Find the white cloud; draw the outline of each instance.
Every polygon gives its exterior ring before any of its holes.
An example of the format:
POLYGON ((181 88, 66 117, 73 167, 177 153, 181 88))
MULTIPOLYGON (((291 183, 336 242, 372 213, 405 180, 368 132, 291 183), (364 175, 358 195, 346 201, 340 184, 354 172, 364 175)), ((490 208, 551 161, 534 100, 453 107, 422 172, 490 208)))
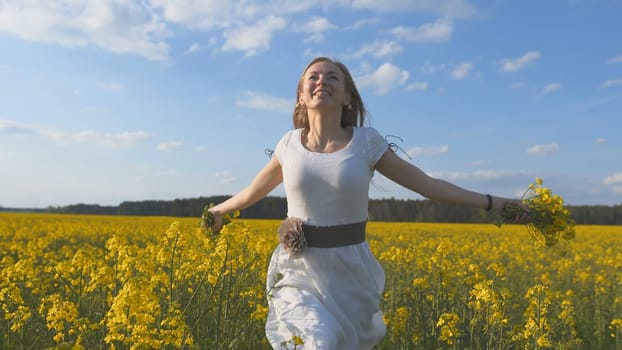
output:
POLYGON ((597 142, 595 143, 602 144, 603 144, 607 142, 607 139, 602 137, 598 137, 595 141, 597 142))
POLYGON ((123 88, 123 85, 119 83, 101 83, 97 85, 99 86, 98 87, 105 90, 115 91, 120 90, 123 88))
POLYGON ((470 1, 464 0, 421 0, 417 1, 389 0, 380 1, 374 0, 354 0, 350 2, 354 8, 360 8, 369 9, 382 12, 430 12, 438 14, 444 17, 452 18, 461 17, 471 17, 477 13, 470 1))
MULTIPOLYGON (((333 8, 351 10, 366 9, 376 12, 429 12, 443 19, 417 27, 398 27, 394 29, 395 34, 409 41, 443 41, 448 39, 453 31, 452 18, 474 16, 475 10, 468 0, 423 0, 413 1, 389 0, 381 2, 368 0, 344 0, 333 2, 302 0, 250 0, 244 1, 222 0, 149 0, 143 1, 115 0, 82 1, 72 0, 21 0, 0 3, 0 30, 15 34, 23 39, 60 45, 72 48, 76 47, 95 46, 109 52, 136 54, 151 60, 166 60, 170 58, 171 48, 167 40, 174 35, 173 30, 188 28, 192 30, 212 31, 223 35, 224 42, 221 51, 243 51, 247 57, 268 49, 275 33, 285 28, 285 18, 293 14, 303 14, 314 8, 325 11, 333 8), (267 19, 258 20, 267 14, 271 15, 267 19)), ((299 31, 310 33, 305 41, 321 41, 326 31, 338 28, 325 17, 317 17, 302 25, 299 31)), ((347 28, 354 29, 381 22, 377 17, 358 20, 347 28)), ((194 43, 182 52, 188 54, 204 48, 202 44, 194 43)))
POLYGON ((616 57, 612 57, 607 60, 608 65, 609 64, 622 63, 622 55, 620 55, 616 57))
POLYGON ((84 144, 104 147, 119 148, 129 147, 139 143, 147 141, 151 139, 152 135, 143 131, 126 131, 118 133, 103 133, 99 131, 91 130, 86 130, 74 132, 69 132, 49 127, 33 124, 28 124, 5 120, 0 119, 0 134, 26 134, 42 136, 55 142, 62 145, 79 144, 84 144))
POLYGON ((550 83, 545 86, 542 91, 542 94, 547 94, 555 91, 560 89, 561 88, 561 84, 557 83, 550 83))
POLYGON ((427 90, 427 89, 429 85, 427 82, 414 82, 409 84, 408 84, 406 88, 407 91, 420 90, 427 90))
POLYGON ((520 89, 525 87, 527 85, 523 82, 518 82, 511 84, 509 87, 512 89, 520 89))
POLYGON ((247 56, 253 56, 260 50, 265 50, 269 49, 271 41, 275 31, 281 30, 285 28, 287 22, 282 18, 272 16, 258 22, 254 25, 236 27, 235 29, 231 29, 225 30, 223 34, 225 42, 222 48, 223 51, 244 51, 247 56))
POLYGON ((142 131, 128 132, 123 132, 115 134, 106 133, 102 133, 98 131, 89 130, 70 133, 54 130, 43 130, 42 134, 49 137, 62 144, 90 144, 98 146, 116 148, 123 148, 132 146, 138 143, 146 141, 152 138, 150 134, 142 131))
POLYGON ((447 145, 440 145, 442 146, 434 147, 417 147, 410 149, 406 152, 409 156, 414 158, 415 157, 425 155, 435 155, 447 153, 449 150, 449 146, 447 145))
POLYGON ((152 8, 142 2, 106 0, 96 1, 61 1, 57 0, 39 1, 32 0, 15 2, 0 5, 0 30, 15 34, 25 40, 57 44, 67 47, 82 47, 92 45, 113 53, 127 53, 140 55, 152 60, 164 60, 168 58, 170 47, 164 40, 172 33, 152 8))
POLYGON ((445 64, 432 64, 426 61, 420 70, 424 73, 428 74, 432 74, 443 70, 447 67, 445 64))
POLYGON ((151 4, 155 7, 161 9, 164 20, 187 26, 194 29, 210 30, 230 28, 254 21, 258 17, 267 14, 278 16, 303 12, 314 6, 321 6, 314 2, 303 0, 296 1, 280 0, 249 0, 245 1, 223 0, 151 0, 151 4))
POLYGON ((541 55, 539 51, 530 51, 520 57, 513 59, 502 59, 501 62, 502 65, 501 70, 505 72, 512 72, 517 71, 534 62, 539 59, 541 55))
POLYGON ((409 27, 399 26, 392 29, 391 32, 396 36, 401 39, 413 42, 438 42, 447 41, 450 37, 453 31, 453 24, 451 21, 444 19, 440 19, 432 23, 428 23, 417 27, 409 27))
POLYGON ((184 54, 190 54, 216 46, 218 44, 218 40, 216 38, 212 37, 207 40, 207 44, 202 44, 195 42, 187 49, 184 52, 184 54))
POLYGON ((327 18, 323 17, 314 17, 309 21, 303 24, 300 30, 311 35, 304 40, 306 42, 318 42, 324 40, 324 33, 328 31, 333 30, 337 28, 337 26, 332 24, 327 18))
POLYGON ((622 79, 616 79, 612 80, 607 80, 601 84, 601 88, 608 88, 614 86, 622 85, 622 79))
POLYGON ((221 183, 231 183, 236 181, 238 179, 237 178, 227 171, 221 171, 213 174, 213 176, 220 180, 221 183))
POLYGON ((347 57, 358 59, 370 55, 378 58, 388 57, 401 52, 403 49, 397 41, 376 40, 372 42, 365 45, 347 57))
POLYGON ((183 53, 188 54, 193 53, 198 51, 202 48, 201 45, 195 42, 183 53))
MULTIPOLYGON (((389 0, 380 2, 373 0, 341 0, 333 2, 304 0, 293 1, 287 0, 147 0, 143 1, 119 0, 80 1, 76 0, 21 0, 0 3, 0 31, 12 33, 26 40, 49 43, 70 47, 96 46, 108 52, 136 54, 152 60, 166 60, 170 58, 171 47, 167 41, 174 35, 174 31, 188 29, 214 32, 223 36, 224 40, 221 51, 242 51, 249 57, 269 48, 275 32, 285 29, 285 18, 291 15, 307 13, 314 8, 324 12, 331 9, 350 10, 368 9, 373 13, 384 12, 398 12, 402 13, 425 12, 434 14, 443 19, 417 27, 397 27, 394 32, 404 39, 414 41, 446 41, 453 31, 452 18, 472 17, 476 12, 469 0, 419 0, 415 1, 389 0), (272 17, 257 21, 267 14, 272 17)), ((326 32, 337 27, 326 18, 316 17, 302 26, 302 31, 310 34, 305 41, 321 41, 326 32)), ((348 29, 358 29, 363 26, 382 22, 377 18, 366 18, 351 24, 348 29)), ((194 43, 182 52, 188 54, 204 48, 202 44, 194 43)))
POLYGON ((323 3, 309 0, 292 1, 288 0, 248 0, 244 1, 224 0, 150 0, 153 6, 161 10, 165 20, 195 29, 208 30, 221 30, 244 26, 256 21, 256 19, 267 14, 274 16, 284 16, 304 12, 314 7, 325 7, 323 3))
POLYGON ((283 112, 285 113, 292 112, 294 107, 294 101, 289 99, 277 97, 251 91, 244 91, 241 97, 236 100, 236 105, 241 107, 271 111, 283 112))
POLYGON ((417 27, 407 27, 401 26, 393 28, 391 31, 394 35, 401 39, 414 42, 422 42, 427 41, 440 42, 449 40, 454 30, 452 22, 445 19, 440 19, 433 23, 427 23, 417 27))
POLYGON ((549 144, 538 144, 531 147, 527 149, 527 153, 530 154, 544 154, 542 155, 551 154, 557 152, 560 148, 559 144, 555 143, 551 143, 549 144))
POLYGON ((38 133, 38 126, 32 125, 17 122, 10 120, 6 120, 0 119, 0 134, 7 134, 11 135, 20 134, 31 134, 38 133))
POLYGON ((451 74, 451 77, 456 80, 460 80, 466 78, 469 74, 471 70, 473 67, 472 63, 468 62, 458 64, 454 69, 451 74))
POLYGON ((172 141, 170 142, 164 142, 160 143, 157 147, 158 150, 163 151, 168 151, 182 148, 183 146, 183 142, 177 141, 172 141))
POLYGON ((522 178, 527 174, 523 171, 514 171, 492 170, 476 170, 478 171, 466 172, 430 172, 430 176, 437 178, 441 178, 447 180, 451 182, 460 182, 476 180, 484 180, 488 181, 492 180, 513 179, 522 178))
POLYGON ((313 33, 305 38, 303 41, 303 42, 308 43, 318 43, 324 40, 324 35, 321 33, 313 33))
POLYGON ((170 22, 181 24, 194 28, 198 28, 208 30, 216 28, 221 28, 230 26, 232 22, 235 22, 238 15, 234 4, 230 1, 219 1, 187 0, 183 1, 173 0, 151 0, 151 4, 156 8, 161 9, 164 19, 170 22))
POLYGON ((490 164, 490 161, 486 160, 477 160, 473 162, 472 161, 472 165, 477 166, 484 166, 490 164))
POLYGON ((369 74, 359 77, 356 82, 358 86, 363 88, 368 87, 373 89, 376 94, 383 95, 388 93, 391 89, 403 85, 408 80, 409 76, 408 71, 400 69, 400 68, 390 63, 384 63, 375 71, 369 74))
POLYGON ((116 134, 105 134, 104 137, 107 141, 111 141, 113 143, 118 143, 122 145, 129 145, 148 140, 152 139, 152 135, 146 132, 142 131, 136 131, 132 132, 123 132, 116 134))
POLYGON ((377 24, 381 22, 379 19, 375 18, 370 18, 366 19, 362 19, 357 21, 351 25, 348 26, 343 29, 350 30, 356 30, 369 25, 377 24))
POLYGON ((604 178, 602 182, 605 185, 611 185, 618 184, 622 183, 622 172, 617 172, 619 173, 615 173, 604 178))

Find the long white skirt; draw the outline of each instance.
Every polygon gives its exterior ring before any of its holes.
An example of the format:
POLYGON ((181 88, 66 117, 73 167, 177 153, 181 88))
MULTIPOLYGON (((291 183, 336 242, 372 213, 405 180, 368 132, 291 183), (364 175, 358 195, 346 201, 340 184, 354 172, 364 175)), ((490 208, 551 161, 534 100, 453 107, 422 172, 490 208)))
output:
POLYGON ((274 251, 268 268, 267 281, 269 311, 266 327, 267 338, 274 349, 283 349, 282 343, 287 341, 288 348, 293 349, 292 336, 299 336, 305 345, 298 345, 295 349, 347 350, 372 349, 383 337, 386 331, 380 308, 380 303, 385 281, 384 271, 370 250, 367 241, 359 244, 336 248, 313 248, 307 247, 301 257, 292 258, 279 245, 274 251), (278 273, 282 274, 282 279, 275 283, 278 273))

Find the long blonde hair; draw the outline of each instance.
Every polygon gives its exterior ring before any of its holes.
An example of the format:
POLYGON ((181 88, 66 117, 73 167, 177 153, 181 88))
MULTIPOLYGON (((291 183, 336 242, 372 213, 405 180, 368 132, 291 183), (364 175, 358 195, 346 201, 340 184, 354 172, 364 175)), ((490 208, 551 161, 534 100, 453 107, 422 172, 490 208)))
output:
MULTIPOLYGON (((350 106, 342 106, 341 123, 341 127, 358 126, 364 126, 365 116, 367 112, 365 108, 361 97, 357 89, 353 79, 347 67, 341 62, 325 57, 317 57, 308 64, 304 70, 298 82, 297 89, 296 101, 299 101, 301 88, 304 76, 308 69, 314 64, 318 62, 328 62, 333 64, 341 70, 345 79, 345 91, 351 95, 351 101, 350 106)), ((294 128, 300 128, 309 129, 309 123, 306 106, 296 103, 293 115, 293 120, 294 128)))

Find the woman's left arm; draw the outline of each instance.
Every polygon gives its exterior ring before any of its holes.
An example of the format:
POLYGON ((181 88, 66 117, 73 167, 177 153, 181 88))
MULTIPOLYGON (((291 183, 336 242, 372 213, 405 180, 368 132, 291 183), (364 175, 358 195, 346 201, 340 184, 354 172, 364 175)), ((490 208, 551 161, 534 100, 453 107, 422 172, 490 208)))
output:
MULTIPOLYGON (((430 177, 417 167, 399 157, 392 150, 387 150, 375 165, 375 169, 383 175, 393 181, 409 189, 418 193, 427 198, 475 207, 487 209, 489 204, 487 195, 462 188, 446 181, 430 177)), ((496 196, 492 196, 492 208, 497 209, 501 209, 505 203, 509 203, 523 207, 520 200, 501 197, 496 196)))

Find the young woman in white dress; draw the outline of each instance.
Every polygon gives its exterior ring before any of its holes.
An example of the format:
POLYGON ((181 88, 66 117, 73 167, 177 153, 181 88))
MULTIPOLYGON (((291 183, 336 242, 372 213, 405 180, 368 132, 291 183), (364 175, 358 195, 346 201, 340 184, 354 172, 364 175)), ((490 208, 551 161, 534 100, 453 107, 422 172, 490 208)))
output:
POLYGON ((365 226, 368 210, 368 191, 373 172, 377 171, 389 179, 430 199, 446 201, 489 210, 502 208, 505 203, 522 206, 519 200, 473 192, 439 179, 432 178, 415 166, 394 154, 383 137, 374 128, 364 127, 365 108, 349 71, 342 63, 323 57, 310 61, 298 83, 294 122, 295 129, 285 134, 277 144, 274 155, 249 186, 234 196, 210 209, 215 219, 213 230, 219 231, 225 213, 246 208, 264 197, 283 181, 288 205, 288 218, 283 230, 298 229, 304 233, 306 244, 304 250, 291 249, 284 241, 274 250, 268 269, 267 288, 270 292, 266 336, 275 350, 296 335, 305 343, 296 349, 349 350, 370 349, 383 338, 385 331, 380 306, 384 285, 384 273, 365 240, 365 226))

